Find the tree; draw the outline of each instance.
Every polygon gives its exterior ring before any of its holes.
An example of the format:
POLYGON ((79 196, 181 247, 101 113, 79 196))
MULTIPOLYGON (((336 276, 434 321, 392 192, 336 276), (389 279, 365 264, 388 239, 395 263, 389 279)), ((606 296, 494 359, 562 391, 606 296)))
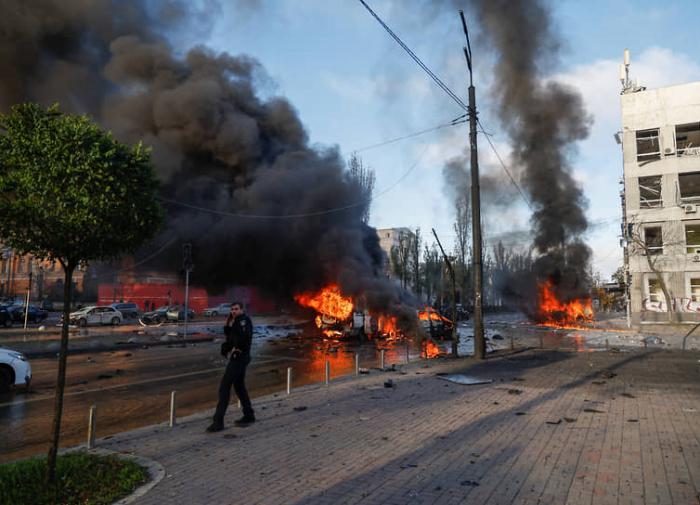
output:
MULTIPOLYGON (((646 257, 646 261, 649 268, 654 274, 665 299, 667 313, 669 322, 674 322, 674 307, 671 294, 662 270, 664 256, 663 251, 664 247, 668 247, 682 243, 680 241, 664 240, 662 233, 653 236, 640 224, 636 224, 629 230, 628 237, 631 246, 631 252, 640 254, 646 257)), ((663 229, 659 227, 659 232, 663 229)))
MULTIPOLYGON (((455 257, 455 263, 454 267, 457 284, 461 293, 471 293, 469 278, 470 274, 469 262, 471 219, 471 215, 470 202, 467 195, 461 195, 455 202, 455 222, 453 226, 456 235, 454 247, 455 257)), ((462 296, 462 304, 466 301, 464 296, 462 296)))
POLYGON ((409 236, 410 242, 410 262, 412 272, 413 290, 419 297, 422 292, 420 269, 420 257, 422 242, 420 228, 416 228, 414 233, 409 236))
POLYGON ((21 254, 30 253, 38 258, 58 261, 64 270, 63 297, 64 301, 62 329, 51 441, 48 457, 47 480, 54 483, 62 413, 68 343, 68 329, 73 271, 80 265, 95 260, 108 260, 133 251, 154 235, 162 222, 162 211, 154 196, 158 185, 150 160, 150 152, 140 144, 130 147, 120 143, 85 116, 62 114, 56 105, 46 110, 35 104, 28 103, 14 106, 8 114, 0 115, 0 237, 21 254))
POLYGON ((369 167, 364 165, 361 158, 354 152, 348 161, 348 165, 351 178, 357 183, 360 188, 361 195, 361 200, 366 203, 364 204, 362 219, 365 224, 369 222, 371 202, 376 178, 374 170, 369 167))

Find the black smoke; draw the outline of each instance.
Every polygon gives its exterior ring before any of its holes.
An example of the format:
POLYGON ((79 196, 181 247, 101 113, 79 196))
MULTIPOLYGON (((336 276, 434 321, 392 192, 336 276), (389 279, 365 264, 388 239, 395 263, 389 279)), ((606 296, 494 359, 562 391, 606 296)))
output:
POLYGON ((159 238, 135 260, 147 269, 179 270, 181 263, 180 244, 190 241, 194 246, 195 282, 217 292, 235 284, 253 284, 286 299, 299 290, 315 290, 331 282, 339 282, 345 293, 362 298, 370 309, 394 313, 408 321, 416 318, 404 302, 405 295, 382 275, 383 256, 374 229, 361 222, 367 203, 357 182, 350 177, 336 148, 313 148, 294 107, 283 97, 261 97, 257 84, 268 79, 261 64, 249 56, 218 53, 200 45, 179 56, 166 35, 187 26, 188 19, 202 20, 207 14, 190 8, 186 2, 154 2, 94 0, 5 0, 0 21, 0 107, 4 112, 12 104, 29 100, 47 104, 59 102, 65 111, 89 113, 125 142, 142 141, 153 149, 153 159, 163 187, 161 193, 167 212, 167 226, 159 238))
POLYGON ((454 0, 454 8, 464 8, 471 28, 479 34, 473 45, 474 54, 481 58, 488 50, 493 61, 493 76, 489 90, 477 87, 482 108, 485 101, 494 109, 512 148, 511 164, 532 206, 533 245, 536 256, 534 264, 534 277, 509 283, 510 295, 530 303, 536 302, 537 283, 548 279, 552 281, 557 297, 566 301, 589 294, 590 284, 588 270, 591 252, 582 237, 588 225, 585 213, 587 202, 581 188, 572 175, 571 158, 575 151, 575 143, 587 137, 592 120, 584 107, 581 96, 573 89, 548 79, 547 74, 557 63, 561 43, 553 27, 550 13, 542 0, 475 0, 464 2, 454 0))

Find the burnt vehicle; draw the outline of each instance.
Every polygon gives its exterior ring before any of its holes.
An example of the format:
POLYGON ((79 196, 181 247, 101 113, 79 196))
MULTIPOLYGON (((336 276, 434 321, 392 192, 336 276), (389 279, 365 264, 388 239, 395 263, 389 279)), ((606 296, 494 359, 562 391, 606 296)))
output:
POLYGON ((422 310, 417 311, 418 318, 427 336, 436 339, 452 339, 453 321, 439 313, 438 311, 431 307, 426 307, 422 310))

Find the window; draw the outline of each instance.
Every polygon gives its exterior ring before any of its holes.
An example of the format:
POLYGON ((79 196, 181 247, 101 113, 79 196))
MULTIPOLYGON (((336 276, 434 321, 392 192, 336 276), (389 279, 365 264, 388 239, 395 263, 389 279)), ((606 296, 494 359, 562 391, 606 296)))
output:
POLYGON ((692 302, 700 302, 700 278, 690 278, 690 297, 692 302))
POLYGON ((662 206, 661 183, 661 176, 651 176, 649 177, 642 177, 638 178, 640 195, 640 208, 654 208, 662 206))
POLYGON ((700 224, 686 224, 685 227, 685 235, 686 241, 687 253, 692 254, 700 254, 700 224))
POLYGON ((663 250, 662 229, 659 225, 654 227, 648 227, 644 229, 644 240, 646 249, 648 252, 648 254, 663 254, 663 250))
POLYGON ((700 122, 696 123, 692 123, 679 125, 676 126, 676 151, 679 156, 692 154, 695 155, 700 155, 700 122))
POLYGON ((649 301, 653 303, 662 303, 665 301, 663 293, 659 279, 653 278, 648 278, 648 289, 649 301))
POLYGON ((657 159, 661 159, 660 158, 659 129, 652 129, 648 130, 636 131, 637 159, 639 161, 649 161, 657 159))
POLYGON ((679 174, 679 188, 681 199, 681 203, 700 203, 700 172, 694 172, 688 173, 679 174))

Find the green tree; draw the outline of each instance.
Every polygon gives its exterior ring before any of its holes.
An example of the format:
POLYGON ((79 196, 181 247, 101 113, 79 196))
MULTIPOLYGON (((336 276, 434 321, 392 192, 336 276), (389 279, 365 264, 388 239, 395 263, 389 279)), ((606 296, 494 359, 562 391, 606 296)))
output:
POLYGON ((0 237, 18 252, 31 254, 42 259, 57 260, 65 272, 63 321, 55 397, 51 444, 48 454, 48 481, 55 481, 55 468, 63 406, 72 279, 75 268, 92 260, 108 260, 133 251, 153 236, 162 222, 162 211, 155 197, 158 184, 150 160, 150 152, 140 144, 132 147, 119 143, 86 116, 62 114, 56 105, 46 110, 35 104, 28 103, 14 106, 8 114, 0 115, 0 237))

